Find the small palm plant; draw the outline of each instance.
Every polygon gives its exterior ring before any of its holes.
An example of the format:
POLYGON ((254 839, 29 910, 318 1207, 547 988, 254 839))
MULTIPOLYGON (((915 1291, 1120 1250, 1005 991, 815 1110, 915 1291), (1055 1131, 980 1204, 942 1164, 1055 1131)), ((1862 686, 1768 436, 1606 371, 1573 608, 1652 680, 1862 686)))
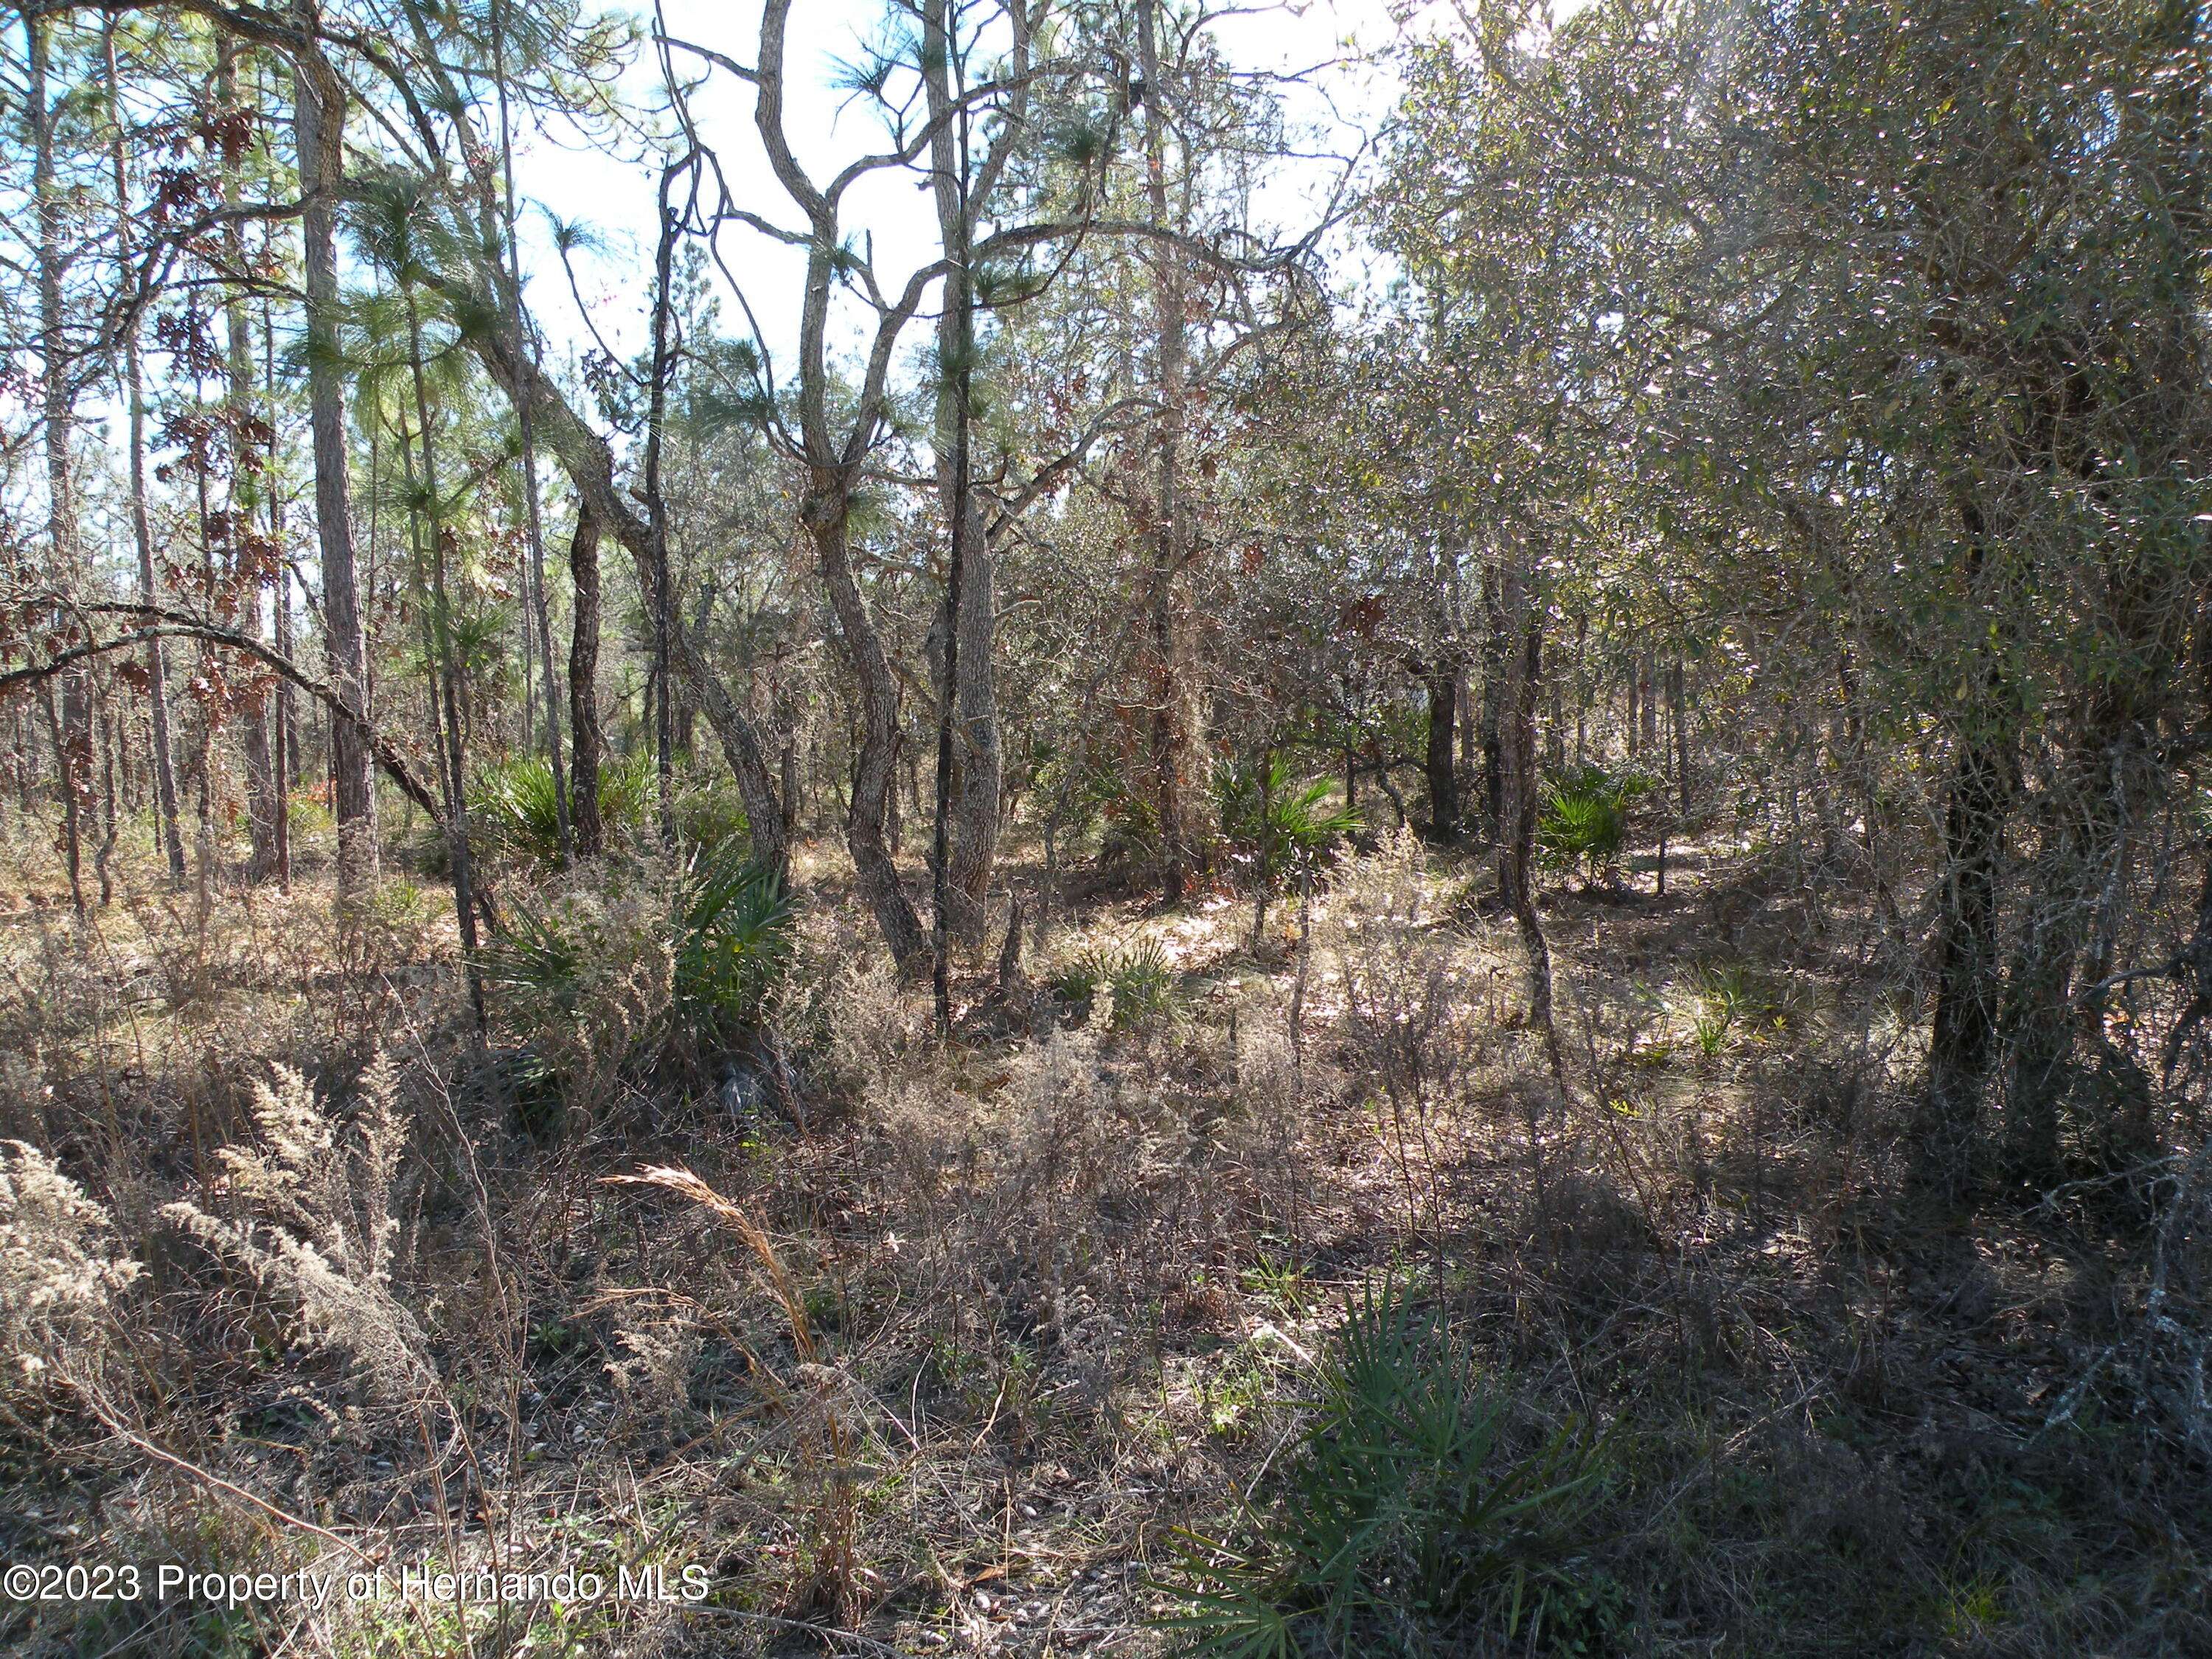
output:
POLYGON ((1536 835, 1540 854, 1553 868, 1578 875, 1586 887, 1601 878, 1610 878, 1627 839, 1633 802, 1651 787, 1651 781, 1637 773, 1614 774, 1598 765, 1588 764, 1577 769, 1547 787, 1536 835))
POLYGON ((1129 1030, 1174 1012, 1176 998, 1175 969, 1164 949, 1157 940, 1141 939, 1122 946, 1098 945, 1079 956, 1054 981, 1055 990, 1068 1002, 1089 1007, 1102 994, 1110 998, 1110 1030, 1129 1030))
POLYGON ((1715 1058, 1734 1046, 1739 1037, 1757 1042, 1789 1025, 1792 1011, 1788 992, 1738 964, 1700 968, 1693 979, 1696 1000, 1692 1011, 1692 1036, 1702 1055, 1715 1058))
MULTIPOLYGON (((488 851, 542 872, 556 867, 561 855, 554 776, 549 762, 535 757, 509 760, 487 769, 470 803, 471 823, 488 851)), ((610 840, 628 841, 647 824, 657 787, 652 754, 641 751, 604 764, 599 770, 598 796, 601 822, 610 840)))
POLYGON ((781 877, 774 867, 750 858, 743 836, 696 850, 678 866, 655 860, 613 864, 544 899, 516 895, 507 907, 502 935, 480 958, 488 983, 502 991, 518 1024, 575 1067, 601 1063, 644 1072, 689 1073, 747 1042, 757 1030, 771 992, 787 960, 793 914, 781 877))
POLYGON ((1243 861, 1255 897, 1254 949, 1263 935, 1268 902, 1290 876, 1311 866, 1328 848, 1355 832, 1360 821, 1355 808, 1331 802, 1332 784, 1321 779, 1300 781, 1283 757, 1273 755, 1256 765, 1227 762, 1217 772, 1212 787, 1223 834, 1233 853, 1243 861))
POLYGON ((732 1042, 756 1025, 787 956, 793 912, 781 875, 774 866, 750 857, 741 836, 693 853, 678 888, 680 908, 674 974, 676 1013, 695 1049, 702 1050, 732 1042))

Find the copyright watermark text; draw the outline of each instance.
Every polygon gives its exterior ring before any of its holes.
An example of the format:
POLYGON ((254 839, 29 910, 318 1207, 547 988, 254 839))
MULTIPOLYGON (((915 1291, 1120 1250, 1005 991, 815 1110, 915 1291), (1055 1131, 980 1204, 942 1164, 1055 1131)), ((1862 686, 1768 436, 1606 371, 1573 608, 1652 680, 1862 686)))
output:
POLYGON ((377 1565, 352 1571, 230 1572, 191 1568, 178 1563, 70 1565, 15 1563, 0 1569, 0 1592, 15 1602, 155 1601, 215 1604, 232 1608, 259 1604, 295 1604, 316 1611, 338 1601, 441 1605, 518 1603, 586 1604, 604 1601, 694 1604, 705 1601, 712 1585, 708 1569, 698 1563, 675 1568, 654 1565, 599 1571, 570 1565, 548 1571, 453 1570, 423 1562, 401 1565, 377 1565))

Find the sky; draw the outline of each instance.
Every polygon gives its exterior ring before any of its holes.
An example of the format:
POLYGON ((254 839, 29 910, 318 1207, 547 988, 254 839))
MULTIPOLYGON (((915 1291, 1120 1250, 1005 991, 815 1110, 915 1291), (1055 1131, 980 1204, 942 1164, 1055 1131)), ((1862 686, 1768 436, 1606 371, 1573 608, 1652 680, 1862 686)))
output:
MULTIPOLYGON (((597 334, 621 355, 641 350, 646 343, 654 239, 654 173, 636 139, 603 149, 580 144, 574 132, 518 134, 517 189, 543 212, 526 214, 524 250, 534 313, 557 349, 584 349, 597 334), (548 216, 591 228, 596 246, 574 258, 587 329, 552 246, 548 216)), ((883 0, 802 0, 793 7, 787 52, 788 124, 795 152, 818 183, 856 155, 883 148, 877 118, 834 83, 838 63, 853 59, 884 16, 883 0)), ((1225 55, 1239 70, 1288 72, 1329 64, 1396 39, 1386 0, 1310 0, 1231 12, 1212 26, 1225 55)), ((936 222, 923 179, 895 169, 875 176, 847 196, 846 225, 871 234, 881 284, 890 293, 936 256, 936 222)), ((744 204, 790 228, 799 222, 766 164, 752 127, 753 89, 720 70, 692 98, 695 113, 744 204)), ((1358 63, 1324 70, 1285 97, 1290 121, 1334 136, 1318 148, 1349 148, 1361 128, 1370 133, 1395 101, 1396 82, 1388 68, 1358 63)), ((721 254, 743 287, 774 357, 785 358, 796 335, 803 256, 753 232, 726 230, 721 254)), ((666 0, 667 32, 750 64, 757 55, 757 7, 743 0, 666 0)), ((1285 226, 1310 224, 1325 167, 1290 164, 1261 191, 1261 210, 1285 226)), ((659 103, 659 68, 648 51, 629 74, 630 100, 641 108, 659 103)), ((725 300, 726 325, 735 325, 736 307, 725 300)))

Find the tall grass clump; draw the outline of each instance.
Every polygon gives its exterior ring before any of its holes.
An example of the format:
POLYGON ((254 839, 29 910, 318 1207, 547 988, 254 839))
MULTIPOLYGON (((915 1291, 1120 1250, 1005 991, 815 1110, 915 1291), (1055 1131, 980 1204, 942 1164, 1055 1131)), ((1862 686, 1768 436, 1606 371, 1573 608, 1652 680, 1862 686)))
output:
POLYGON ((1485 964, 1449 921, 1449 909, 1427 878, 1421 848, 1409 829, 1401 827, 1369 853, 1345 861, 1334 881, 1318 933, 1323 960, 1336 971, 1342 991, 1339 1024, 1347 1053, 1358 1058, 1359 1071, 1374 1080, 1393 1114, 1402 1167, 1404 1135, 1425 1126, 1433 1112, 1459 1098, 1491 1040, 1491 1020, 1485 1016, 1491 981, 1485 964))
POLYGON ((1691 1010, 1692 1038, 1701 1054, 1709 1058, 1718 1056, 1741 1040, 1758 1041, 1771 1037, 1790 1025, 1792 1011, 1787 990, 1742 964, 1700 966, 1692 977, 1694 1000, 1691 1010))
MULTIPOLYGON (((862 1612, 866 1580, 862 1554, 864 1455, 872 1449, 866 1396, 850 1370, 825 1347, 807 1314, 805 1295, 769 1235, 752 1217, 686 1167, 651 1165, 631 1176, 607 1177, 611 1183, 659 1188, 701 1208, 733 1231, 759 1262, 787 1327, 793 1358, 777 1387, 793 1419, 791 1483, 808 1500, 796 1563, 803 1577, 794 1587, 803 1607, 821 1607, 842 1618, 862 1612)), ((773 1376, 765 1361, 752 1355, 753 1363, 773 1376)))
POLYGON ((358 1107, 343 1121, 322 1105, 301 1073, 277 1065, 272 1080, 255 1084, 253 1116, 258 1145, 221 1149, 222 1177, 196 1195, 163 1206, 166 1218, 290 1307, 301 1345, 347 1358, 370 1395, 390 1405, 416 1404, 436 1385, 423 1330, 395 1292, 392 1273, 399 1224, 393 1190, 410 1126, 398 1107, 398 1076, 381 1055, 367 1072, 358 1107))
POLYGON ((801 1059, 817 1092, 848 1104, 896 1092, 908 1076, 930 1030, 926 1006, 909 994, 894 964, 854 922, 827 906, 811 907, 793 922, 790 950, 769 1004, 768 1020, 780 1043, 801 1059))
POLYGON ((120 1300, 141 1273, 140 1265, 118 1249, 112 1217, 40 1150, 22 1141, 0 1142, 0 1415, 18 1419, 38 1416, 57 1387, 93 1390, 120 1345, 120 1300))
POLYGON ((1590 1496, 1603 1471, 1599 1444, 1571 1424, 1526 1447, 1510 1436, 1506 1396, 1477 1382, 1471 1363, 1433 1314, 1389 1286, 1364 1294, 1340 1325, 1317 1368, 1315 1394, 1294 1444, 1248 1510, 1243 1537, 1224 1542, 1186 1534, 1165 1584, 1182 1609, 1163 1622, 1180 1638, 1180 1652, 1231 1659, 1300 1659, 1301 1656, 1413 1655, 1488 1650, 1541 1651, 1571 1642, 1609 1617, 1602 1579, 1588 1570, 1583 1554, 1590 1496))

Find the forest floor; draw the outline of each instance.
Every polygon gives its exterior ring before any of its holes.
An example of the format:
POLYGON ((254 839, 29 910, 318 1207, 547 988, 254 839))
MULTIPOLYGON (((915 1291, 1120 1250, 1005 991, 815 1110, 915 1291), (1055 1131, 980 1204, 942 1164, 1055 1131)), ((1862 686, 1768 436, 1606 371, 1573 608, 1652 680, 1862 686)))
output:
POLYGON ((1498 1461, 1572 1438, 1587 1478, 1515 1589, 1345 1652, 2117 1656, 2212 1653, 2212 1502, 2203 1470, 2127 1405, 2149 1268, 2125 1183, 2086 1180, 2049 1202, 1932 1216, 1899 1199, 1917 1026, 1865 878, 1713 845, 1584 892, 1562 884, 1544 902, 1559 984, 1560 1072, 1526 1024, 1521 953, 1477 861, 1389 842, 1321 884, 1309 914, 1220 890, 1175 914, 1109 892, 1056 915, 1006 997, 979 948, 952 1045, 932 1039, 927 991, 894 980, 821 848, 800 861, 801 935, 763 1066, 683 1093, 609 1068, 551 1115, 532 1112, 512 1009, 495 987, 489 1054, 466 1042, 450 920, 436 889, 396 879, 341 926, 325 872, 304 870, 291 895, 162 896, 137 866, 84 931, 71 923, 43 840, 22 836, 0 884, 0 1133, 44 1147, 112 1216, 117 1248, 144 1264, 112 1361, 61 1386, 0 1387, 0 1556, 11 1562, 326 1571, 665 1570, 670 1601, 610 1591, 477 1605, 405 1595, 0 1603, 0 1644, 38 1654, 1148 1654, 1170 1652, 1200 1562, 1252 1561, 1342 1322, 1386 1285, 1428 1310, 1501 1411, 1498 1461), (221 1259, 165 1205, 235 1202, 215 1150, 270 1138, 255 1093, 289 1066, 324 1100, 325 1167, 340 1170, 375 1053, 393 1062, 407 1146, 390 1187, 337 1182, 331 1265, 360 1280, 318 1311, 221 1259), (338 1259, 390 1217, 388 1273, 338 1259))

